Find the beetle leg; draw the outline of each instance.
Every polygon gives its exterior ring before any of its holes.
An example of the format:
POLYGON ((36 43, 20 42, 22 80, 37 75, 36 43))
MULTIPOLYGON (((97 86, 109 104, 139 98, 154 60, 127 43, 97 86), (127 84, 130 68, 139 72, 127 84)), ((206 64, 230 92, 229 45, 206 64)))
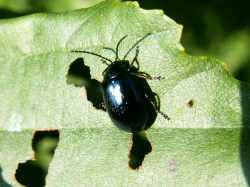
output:
POLYGON ((100 103, 99 106, 103 108, 105 111, 106 109, 104 102, 100 103))
POLYGON ((136 52, 135 56, 130 65, 128 69, 129 72, 130 70, 133 66, 134 62, 136 61, 139 54, 139 46, 137 46, 136 51, 136 52))
POLYGON ((158 76, 156 77, 150 77, 149 81, 150 80, 161 80, 165 78, 165 77, 158 76))
POLYGON ((106 66, 110 65, 103 59, 101 59, 101 61, 102 63, 108 65, 106 66))
POLYGON ((136 73, 130 72, 130 74, 135 75, 135 76, 149 80, 161 80, 165 78, 160 76, 154 77, 152 77, 147 74, 143 72, 138 72, 136 73))
POLYGON ((164 118, 170 120, 170 119, 167 115, 160 111, 158 107, 156 107, 155 103, 151 100, 147 94, 145 92, 145 96, 148 100, 149 98, 149 100, 154 108, 156 112, 163 116, 164 118))

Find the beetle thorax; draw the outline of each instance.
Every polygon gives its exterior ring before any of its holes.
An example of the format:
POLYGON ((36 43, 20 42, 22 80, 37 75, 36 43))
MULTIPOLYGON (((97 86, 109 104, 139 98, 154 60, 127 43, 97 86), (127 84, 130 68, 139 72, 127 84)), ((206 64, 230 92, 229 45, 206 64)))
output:
POLYGON ((122 61, 115 61, 110 65, 109 65, 107 69, 105 71, 104 79, 114 79, 120 76, 125 76, 123 75, 128 73, 128 71, 125 65, 122 61))

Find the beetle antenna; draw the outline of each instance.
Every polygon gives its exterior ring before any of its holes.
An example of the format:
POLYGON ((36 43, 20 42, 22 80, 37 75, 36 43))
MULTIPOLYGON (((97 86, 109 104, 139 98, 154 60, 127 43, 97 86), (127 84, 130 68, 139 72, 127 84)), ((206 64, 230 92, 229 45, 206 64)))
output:
POLYGON ((94 55, 99 57, 103 59, 112 63, 112 60, 111 60, 100 55, 92 52, 86 51, 71 51, 69 52, 78 53, 84 53, 94 55))
POLYGON ((125 35, 124 37, 120 39, 121 40, 117 43, 116 50, 116 56, 115 61, 119 60, 118 54, 118 50, 120 43, 129 35, 125 35))
POLYGON ((128 55, 132 50, 133 48, 137 46, 140 42, 150 35, 152 34, 150 33, 149 33, 143 37, 136 42, 129 50, 125 55, 123 59, 124 61, 128 55))

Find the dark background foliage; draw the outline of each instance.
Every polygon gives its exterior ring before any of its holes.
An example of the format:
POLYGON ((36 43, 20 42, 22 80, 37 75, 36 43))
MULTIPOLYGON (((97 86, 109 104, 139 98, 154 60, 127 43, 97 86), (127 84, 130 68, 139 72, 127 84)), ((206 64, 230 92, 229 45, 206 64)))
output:
MULTIPOLYGON (((184 27, 181 42, 185 49, 186 53, 196 56, 206 56, 220 60, 228 64, 229 72, 237 79, 246 82, 250 82, 250 16, 249 12, 250 6, 250 1, 216 0, 188 0, 156 0, 152 1, 148 0, 138 0, 140 7, 146 9, 162 9, 167 16, 171 18, 184 27)), ((44 132, 38 131, 34 136, 32 147, 36 154, 37 162, 26 161, 27 163, 18 168, 20 173, 16 173, 17 180, 21 183, 28 186, 44 186, 48 165, 53 156, 54 150, 58 141, 59 135, 58 131, 44 132), (38 146, 43 147, 47 145, 49 141, 52 146, 48 146, 47 151, 40 151, 40 156, 37 150, 41 150, 38 146), (25 172, 28 174, 30 172, 34 174, 36 170, 40 171, 33 177, 26 177, 25 172), (37 169, 38 166, 43 169, 37 169)), ((39 12, 58 12, 74 10, 94 5, 100 1, 98 0, 10 0, 6 1, 0 0, 0 19, 13 18, 39 12)), ((134 136, 133 140, 144 145, 132 149, 130 160, 131 167, 135 169, 139 167, 146 154, 151 151, 150 145, 144 133, 134 136), (139 147, 147 147, 146 150, 136 152, 144 152, 143 155, 137 155, 140 153, 133 152, 133 149, 138 151, 139 147)), ((75 70, 72 65, 68 75, 68 84, 75 83, 76 86, 87 86, 86 79, 90 80, 89 69, 83 66, 82 61, 79 61, 79 65, 76 65, 75 70), (82 66, 82 72, 79 72, 79 66, 82 66), (83 76, 87 74, 87 78, 83 76)))

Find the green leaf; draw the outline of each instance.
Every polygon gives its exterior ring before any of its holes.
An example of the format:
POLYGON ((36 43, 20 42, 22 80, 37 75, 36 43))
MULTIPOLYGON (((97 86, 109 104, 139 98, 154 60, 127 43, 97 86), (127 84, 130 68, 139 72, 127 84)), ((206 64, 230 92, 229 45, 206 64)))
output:
MULTIPOLYGON (((98 3, 102 1, 103 0, 86 0, 82 1, 74 0, 69 1, 67 0, 58 0, 54 1, 44 0, 37 0, 33 1, 29 0, 0 0, 0 9, 18 13, 42 12, 59 12, 88 7, 98 3)), ((5 15, 0 15, 3 16, 7 16, 5 15)))
MULTIPOLYGON (((182 28, 158 10, 147 11, 139 8, 138 4, 130 2, 118 3, 112 0, 108 0, 90 8, 63 13, 36 14, 19 18, 0 21, 0 74, 1 78, 0 93, 0 164, 2 171, 2 184, 18 185, 14 178, 15 170, 19 162, 23 162, 33 156, 30 145, 33 131, 37 130, 54 129, 60 129, 60 140, 46 178, 46 186, 130 186, 134 185, 157 186, 215 186, 246 186, 250 180, 249 121, 250 85, 236 80, 228 73, 226 64, 219 61, 205 57, 193 57, 186 54, 179 42, 182 28), (97 53, 113 60, 116 56, 112 51, 102 49, 106 47, 115 49, 117 43, 123 36, 129 35, 121 44, 119 50, 120 57, 124 56, 134 44, 148 33, 153 33, 139 43, 140 49, 138 60, 140 64, 140 71, 145 72, 152 76, 164 76, 165 80, 148 82, 151 88, 159 96, 161 103, 161 110, 171 118, 170 122, 159 115, 151 128, 146 131, 154 151, 146 156, 141 168, 137 172, 128 168, 128 157, 131 145, 130 134, 120 131, 114 126, 105 112, 95 109, 87 99, 85 88, 67 84, 66 77, 70 65, 77 57, 84 57, 84 63, 90 67, 92 78, 102 81, 102 73, 106 66, 100 62, 100 58, 92 55, 70 53, 71 50, 84 50, 97 53)), ((130 62, 136 53, 134 47, 126 57, 130 62)))

